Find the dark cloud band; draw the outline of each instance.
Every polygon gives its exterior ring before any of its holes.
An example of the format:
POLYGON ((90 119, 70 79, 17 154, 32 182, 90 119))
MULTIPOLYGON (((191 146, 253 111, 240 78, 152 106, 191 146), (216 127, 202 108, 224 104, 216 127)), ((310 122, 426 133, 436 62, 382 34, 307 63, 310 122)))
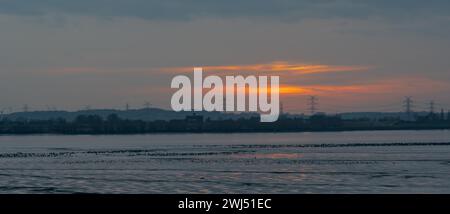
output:
POLYGON ((144 19, 169 20, 187 20, 198 17, 257 17, 282 20, 299 20, 305 18, 364 18, 373 16, 389 18, 427 16, 447 16, 450 12, 450 1, 446 0, 379 0, 375 1, 349 0, 227 0, 105 0, 42 0, 38 1, 32 0, 0 0, 0 13, 19 15, 44 15, 50 13, 57 13, 108 17, 135 17, 144 19))

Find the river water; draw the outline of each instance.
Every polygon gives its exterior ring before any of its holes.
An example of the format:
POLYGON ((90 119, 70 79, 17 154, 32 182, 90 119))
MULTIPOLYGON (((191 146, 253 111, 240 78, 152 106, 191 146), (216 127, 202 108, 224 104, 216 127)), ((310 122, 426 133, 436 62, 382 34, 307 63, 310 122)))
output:
POLYGON ((0 193, 450 193, 450 131, 369 131, 298 133, 199 134, 110 135, 106 136, 78 136, 56 135, 26 136, 0 136, 0 193))

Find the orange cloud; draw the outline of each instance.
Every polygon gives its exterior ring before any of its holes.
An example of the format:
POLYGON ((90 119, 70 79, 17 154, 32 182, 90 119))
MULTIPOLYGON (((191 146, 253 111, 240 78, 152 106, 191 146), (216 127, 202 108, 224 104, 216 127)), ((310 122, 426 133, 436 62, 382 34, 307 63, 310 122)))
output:
MULTIPOLYGON (((277 73, 284 72, 282 73, 301 74, 310 74, 319 73, 338 72, 365 71, 371 68, 370 66, 338 66, 334 65, 314 64, 291 63, 284 61, 277 61, 273 62, 260 64, 238 65, 232 65, 210 66, 201 66, 205 72, 209 72, 216 73, 225 74, 228 72, 247 72, 270 73, 277 73)), ((193 67, 173 67, 171 68, 162 68, 161 70, 178 73, 187 73, 193 71, 193 67)))
MULTIPOLYGON (((317 95, 321 95, 333 93, 352 93, 363 92, 365 88, 364 86, 351 85, 341 86, 319 85, 302 86, 294 85, 280 85, 279 90, 278 92, 283 95, 309 95, 313 94, 317 95)), ((257 89, 250 89, 250 92, 257 92, 257 89)), ((268 91, 270 92, 270 88, 268 88, 269 90, 268 91)))
MULTIPOLYGON (((259 75, 278 75, 284 78, 290 78, 299 75, 313 74, 318 73, 341 72, 366 71, 371 68, 368 66, 342 66, 318 64, 291 63, 284 61, 276 61, 274 62, 259 64, 237 65, 204 66, 202 66, 204 72, 210 74, 222 76, 227 75, 239 75, 245 72, 253 72, 259 75)), ((337 91, 356 91, 360 89, 360 87, 350 86, 307 86, 309 87, 292 84, 290 85, 280 85, 279 92, 280 94, 291 95, 302 95, 313 94, 337 91)), ((193 67, 169 67, 167 68, 162 68, 161 71, 180 73, 189 73, 193 72, 193 67)), ((252 93, 257 93, 258 89, 251 89, 247 92, 252 93)), ((270 90, 268 90, 269 94, 270 90)))
POLYGON ((361 84, 362 83, 357 83, 345 85, 280 85, 280 94, 291 95, 311 95, 311 94, 323 96, 333 96, 339 94, 355 95, 360 94, 370 95, 377 94, 387 94, 385 95, 393 94, 406 95, 410 93, 416 94, 425 93, 435 93, 439 91, 444 91, 450 89, 450 86, 446 83, 441 81, 429 79, 424 77, 405 77, 401 78, 395 78, 378 80, 373 82, 361 84), (417 91, 420 87, 421 91, 417 91))
POLYGON ((425 93, 431 93, 450 89, 450 86, 446 83, 442 81, 434 80, 423 77, 403 77, 401 78, 395 78, 378 80, 374 82, 362 84, 354 83, 356 84, 342 85, 309 85, 305 86, 295 85, 283 85, 280 89, 280 94, 283 91, 288 92, 284 94, 295 94, 299 95, 306 94, 326 95, 345 94, 353 95, 358 94, 405 94, 412 93, 416 94, 425 93), (419 87, 421 91, 418 91, 419 87))
MULTIPOLYGON (((314 92, 312 90, 298 86, 292 85, 280 85, 277 91, 280 94, 290 94, 294 95, 307 94, 314 92)), ((248 93, 253 93, 257 94, 259 90, 265 89, 263 88, 247 88, 249 89, 245 91, 248 93)), ((266 89, 269 94, 272 92, 272 91, 270 86, 266 89)), ((238 90, 239 93, 241 93, 244 91, 240 91, 238 90)))

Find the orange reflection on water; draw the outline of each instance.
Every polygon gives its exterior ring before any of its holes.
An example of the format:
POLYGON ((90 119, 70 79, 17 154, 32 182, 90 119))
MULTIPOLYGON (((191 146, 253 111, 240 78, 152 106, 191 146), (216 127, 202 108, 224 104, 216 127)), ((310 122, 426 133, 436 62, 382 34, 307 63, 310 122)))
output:
POLYGON ((296 159, 301 158, 304 156, 298 153, 259 153, 257 154, 239 154, 233 155, 234 157, 239 158, 253 158, 270 159, 296 159))

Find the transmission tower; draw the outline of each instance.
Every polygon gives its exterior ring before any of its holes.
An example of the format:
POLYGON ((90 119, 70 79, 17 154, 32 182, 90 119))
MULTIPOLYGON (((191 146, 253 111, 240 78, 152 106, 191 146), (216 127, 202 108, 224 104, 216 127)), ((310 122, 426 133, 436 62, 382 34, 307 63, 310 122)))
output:
POLYGON ((47 111, 56 111, 57 110, 55 106, 50 105, 46 105, 47 111))
POLYGON ((144 103, 144 108, 146 109, 150 109, 151 105, 151 103, 147 101, 144 103))
POLYGON ((284 113, 284 107, 282 102, 280 102, 280 115, 283 115, 284 113))
POLYGON ((435 102, 434 101, 430 101, 429 106, 429 110, 430 114, 434 114, 435 110, 435 102))
POLYGON ((411 115, 412 111, 413 113, 412 107, 413 109, 413 101, 411 97, 405 97, 405 99, 403 103, 403 107, 405 108, 405 112, 407 115, 411 115))
POLYGON ((23 112, 28 112, 29 111, 29 107, 28 104, 25 104, 23 107, 23 112))
POLYGON ((315 114, 317 110, 318 100, 316 96, 310 96, 309 98, 308 107, 310 114, 313 115, 315 114))

